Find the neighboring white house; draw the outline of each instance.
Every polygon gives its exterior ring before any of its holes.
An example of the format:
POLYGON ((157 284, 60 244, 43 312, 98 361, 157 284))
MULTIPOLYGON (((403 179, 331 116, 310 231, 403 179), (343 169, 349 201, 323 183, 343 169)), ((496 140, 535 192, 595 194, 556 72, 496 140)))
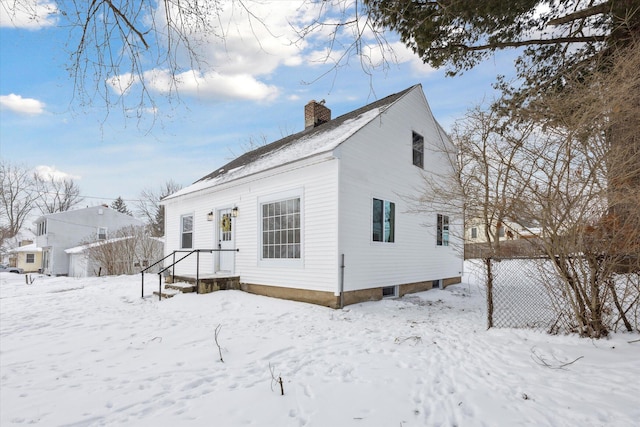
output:
MULTIPOLYGON (((435 180, 451 174, 454 162, 444 152, 454 152, 451 142, 433 116, 420 84, 331 120, 331 110, 313 100, 305 106, 305 130, 245 154, 162 201, 165 208, 165 255, 177 250, 217 248, 239 250, 235 252, 220 252, 209 261, 200 261, 200 274, 211 273, 239 275, 242 289, 254 293, 311 302, 332 307, 424 290, 459 282, 462 274, 462 229, 462 212, 433 208, 430 213, 412 213, 407 199, 423 191, 425 174, 435 180)), ((176 275, 195 275, 197 259, 193 255, 176 265, 176 275)))
POLYGON ((42 272, 51 275, 68 275, 70 259, 65 250, 72 248, 89 241, 108 239, 110 234, 126 226, 142 226, 143 222, 128 215, 119 212, 104 205, 44 215, 40 216, 34 223, 36 227, 36 246, 42 249, 42 272))

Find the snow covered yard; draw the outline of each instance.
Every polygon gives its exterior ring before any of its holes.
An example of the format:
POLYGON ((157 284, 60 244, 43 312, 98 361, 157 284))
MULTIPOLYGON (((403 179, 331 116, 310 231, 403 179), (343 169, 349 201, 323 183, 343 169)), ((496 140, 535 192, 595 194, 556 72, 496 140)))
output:
POLYGON ((359 304, 339 310, 257 296, 233 290, 204 295, 186 294, 159 302, 156 298, 140 298, 140 276, 78 279, 39 277, 29 286, 22 275, 0 273, 0 425, 83 426, 373 426, 637 426, 640 422, 640 343, 638 334, 618 334, 607 340, 593 341, 570 336, 549 336, 541 332, 507 329, 485 330, 484 295, 469 275, 463 284, 389 300, 359 304), (224 363, 220 361, 213 330, 219 325, 224 363), (272 379, 272 373, 283 378, 284 397, 272 379))

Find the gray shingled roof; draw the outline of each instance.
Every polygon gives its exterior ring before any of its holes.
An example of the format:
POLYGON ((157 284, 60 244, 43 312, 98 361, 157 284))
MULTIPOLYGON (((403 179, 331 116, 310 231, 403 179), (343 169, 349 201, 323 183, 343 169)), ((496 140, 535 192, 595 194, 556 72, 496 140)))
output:
POLYGON ((289 136, 246 153, 175 193, 164 198, 165 201, 210 188, 293 162, 323 153, 330 152, 372 120, 376 118, 391 105, 419 85, 415 85, 405 90, 386 97, 317 126, 289 136))
POLYGON ((318 134, 333 130, 338 128, 347 121, 355 118, 371 110, 391 104, 415 87, 413 86, 395 94, 390 95, 360 108, 345 114, 313 128, 309 128, 248 152, 240 156, 205 176, 196 181, 197 182, 213 179, 230 171, 249 164, 260 158, 265 156, 272 152, 279 150, 302 139, 306 139, 318 134))

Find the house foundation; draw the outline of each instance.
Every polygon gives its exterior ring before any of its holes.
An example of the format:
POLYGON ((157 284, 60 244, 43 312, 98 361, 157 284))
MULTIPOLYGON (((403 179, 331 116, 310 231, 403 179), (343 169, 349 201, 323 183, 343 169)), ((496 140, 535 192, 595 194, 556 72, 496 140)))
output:
MULTIPOLYGON (((240 283, 240 289, 249 293, 271 297, 315 304, 332 308, 340 308, 340 296, 336 296, 332 292, 308 290, 299 288, 287 288, 276 286, 245 283, 240 283)), ((461 277, 457 276, 438 280, 423 281, 419 282, 397 285, 397 293, 394 295, 400 297, 404 295, 433 289, 435 283, 441 283, 442 288, 461 282, 461 277)), ((363 302, 380 300, 384 298, 384 290, 386 286, 366 289, 343 292, 342 301, 343 306, 355 304, 363 302)))

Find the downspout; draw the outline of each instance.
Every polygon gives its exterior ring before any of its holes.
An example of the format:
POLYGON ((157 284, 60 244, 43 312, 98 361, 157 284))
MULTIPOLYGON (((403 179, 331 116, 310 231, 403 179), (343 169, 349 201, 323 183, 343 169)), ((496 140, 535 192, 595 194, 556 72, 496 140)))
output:
POLYGON ((345 265, 344 263, 345 255, 341 253, 340 277, 339 282, 340 303, 339 307, 340 309, 344 308, 344 273, 345 265))
MULTIPOLYGON (((340 253, 341 249, 341 243, 342 239, 341 232, 341 218, 342 216, 340 207, 341 195, 341 159, 339 153, 339 148, 333 151, 333 155, 338 163, 337 166, 337 201, 336 205, 337 225, 337 253, 340 253)), ((344 260, 345 256, 343 252, 340 256, 339 277, 338 287, 339 297, 339 309, 344 309, 344 260)))

